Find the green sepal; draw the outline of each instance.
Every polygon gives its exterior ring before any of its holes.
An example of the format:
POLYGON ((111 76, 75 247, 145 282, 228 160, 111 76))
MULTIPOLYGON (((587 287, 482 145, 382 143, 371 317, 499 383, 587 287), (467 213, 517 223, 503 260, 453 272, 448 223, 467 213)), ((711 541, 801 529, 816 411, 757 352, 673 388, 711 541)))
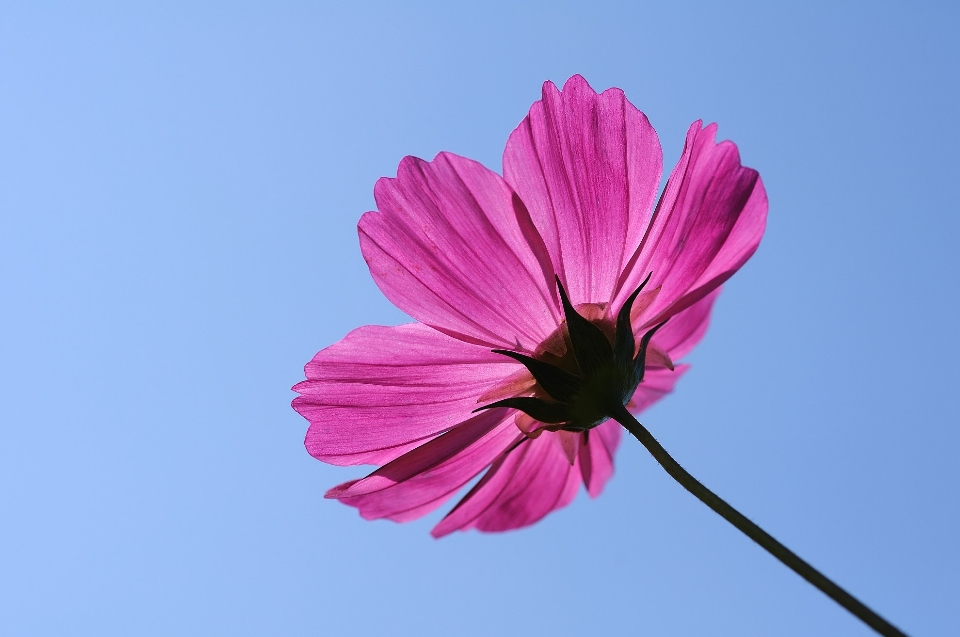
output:
POLYGON ((643 380, 645 372, 645 361, 647 349, 650 341, 655 333, 666 324, 666 320, 647 331, 641 339, 640 347, 636 357, 633 362, 633 368, 634 388, 643 380))
POLYGON ((563 423, 569 420, 568 408, 564 404, 550 402, 534 397, 515 397, 504 399, 478 408, 473 412, 501 407, 513 408, 523 412, 542 423, 555 424, 563 423))
POLYGON ((651 271, 639 286, 627 299, 618 314, 616 327, 614 351, 617 361, 624 367, 632 363, 636 343, 631 322, 631 313, 633 304, 652 276, 651 271))
POLYGON ((523 364, 533 376, 542 389, 555 400, 562 401, 567 400, 581 388, 581 381, 574 375, 552 364, 515 352, 497 349, 492 352, 510 357, 523 364))
POLYGON ((556 277, 557 283, 573 351, 581 372, 584 377, 590 376, 602 367, 610 364, 614 359, 614 352, 605 334, 595 325, 576 312, 569 300, 560 280, 556 277))

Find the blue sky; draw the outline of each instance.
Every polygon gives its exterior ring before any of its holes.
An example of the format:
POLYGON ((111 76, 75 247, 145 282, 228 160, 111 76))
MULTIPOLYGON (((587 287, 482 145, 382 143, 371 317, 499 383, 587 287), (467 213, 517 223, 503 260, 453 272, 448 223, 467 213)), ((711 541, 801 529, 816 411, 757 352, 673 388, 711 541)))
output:
POLYGON ((532 528, 500 535, 458 534, 436 542, 428 534, 440 513, 407 525, 361 521, 355 510, 322 498, 325 489, 364 472, 320 464, 302 449, 306 422, 288 406, 305 361, 358 325, 408 320, 379 294, 359 253, 355 228, 379 176, 392 176, 401 157, 453 151, 498 169, 504 142, 548 81, 582 73, 597 90, 618 85, 657 127, 669 170, 692 120, 715 121, 763 177, 771 202, 768 232, 755 258, 725 287, 706 337, 674 394, 646 414, 643 422, 691 472, 767 530, 912 635, 949 635, 960 582, 960 427, 958 154, 959 10, 949 3, 481 3, 263 3, 63 4, 23 2, 0 8, 0 405, 0 627, 15 635, 435 635, 870 635, 870 631, 679 489, 635 441, 624 439, 613 481, 597 501, 584 496, 532 528))

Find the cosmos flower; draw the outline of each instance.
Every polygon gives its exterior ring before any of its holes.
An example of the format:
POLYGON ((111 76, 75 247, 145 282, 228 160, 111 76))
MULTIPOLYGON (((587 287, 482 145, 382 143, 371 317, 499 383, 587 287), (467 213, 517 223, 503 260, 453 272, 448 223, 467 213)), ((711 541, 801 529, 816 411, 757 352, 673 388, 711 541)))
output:
POLYGON ((317 354, 305 367, 306 380, 296 385, 293 407, 311 423, 304 442, 311 456, 335 465, 379 464, 369 476, 333 487, 326 495, 358 508, 363 518, 409 521, 439 508, 475 478, 483 475, 431 532, 436 538, 456 530, 504 531, 529 525, 572 501, 582 485, 595 498, 611 476, 622 427, 603 410, 612 399, 636 415, 670 392, 689 366, 678 362, 703 336, 720 286, 755 252, 765 228, 767 198, 757 171, 742 166, 734 143, 715 143, 716 126, 690 125, 681 157, 657 200, 662 169, 661 143, 646 117, 616 88, 597 94, 581 76, 573 76, 559 89, 547 81, 540 99, 506 142, 502 176, 471 160, 445 152, 429 162, 408 156, 400 164, 396 178, 381 178, 374 190, 378 211, 364 214, 359 223, 361 250, 376 283, 391 302, 418 321, 394 327, 363 326, 317 354))

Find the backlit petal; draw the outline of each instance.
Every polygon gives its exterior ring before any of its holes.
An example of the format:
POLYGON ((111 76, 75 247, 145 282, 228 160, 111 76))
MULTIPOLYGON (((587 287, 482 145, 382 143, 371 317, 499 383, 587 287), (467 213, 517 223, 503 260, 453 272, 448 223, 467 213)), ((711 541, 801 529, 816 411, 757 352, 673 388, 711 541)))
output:
POLYGON ((550 81, 543 85, 543 99, 533 105, 528 115, 511 134, 504 153, 504 176, 526 205, 545 242, 555 268, 574 305, 609 302, 623 268, 638 245, 649 219, 662 171, 662 155, 658 137, 644 114, 627 101, 621 89, 610 89, 598 95, 579 75, 571 77, 560 92, 550 81))
POLYGON ((422 516, 438 507, 492 462, 521 437, 508 414, 486 411, 476 416, 380 468, 362 480, 350 482, 330 490, 326 495, 358 508, 362 517, 368 519, 387 518, 399 522, 405 522, 422 516))
POLYGON ((581 478, 577 463, 571 466, 559 444, 555 441, 553 431, 534 439, 526 439, 514 450, 500 457, 477 484, 461 501, 431 532, 437 538, 454 531, 475 528, 486 532, 510 530, 533 524, 555 509, 565 506, 576 496, 581 478))
POLYGON ((636 416, 672 391, 677 381, 691 366, 686 364, 678 364, 673 371, 665 368, 656 368, 647 370, 643 381, 638 387, 632 398, 626 406, 636 416))
POLYGON ((737 147, 730 141, 715 143, 716 125, 712 124, 703 129, 699 120, 689 128, 682 157, 672 172, 648 231, 624 274, 615 306, 622 302, 649 272, 653 273, 649 286, 663 286, 647 314, 646 326, 653 325, 693 304, 714 290, 735 272, 755 252, 765 228, 767 205, 765 190, 755 170, 741 166, 737 147))
POLYGON ((530 351, 559 324, 559 314, 555 298, 552 267, 540 237, 521 202, 501 177, 478 163, 449 153, 440 153, 431 163, 410 156, 401 161, 396 179, 381 178, 374 191, 379 211, 366 213, 359 222, 360 246, 375 281, 392 303, 420 321, 463 340, 506 349, 530 351))
POLYGON ((622 436, 622 426, 614 420, 609 420, 589 431, 589 443, 580 445, 579 464, 583 481, 588 493, 592 497, 597 497, 601 492, 605 484, 613 474, 613 458, 622 436))
POLYGON ((414 323, 395 327, 365 326, 353 331, 338 343, 319 352, 305 368, 307 379, 293 388, 302 395, 293 401, 294 408, 311 422, 304 444, 312 455, 331 464, 344 465, 386 463, 470 417, 479 396, 517 370, 520 365, 485 348, 460 341, 421 324, 414 323))
POLYGON ((722 288, 718 287, 703 298, 670 318, 666 325, 657 332, 654 341, 657 346, 667 351, 673 360, 681 358, 690 352, 706 333, 713 305, 722 288))

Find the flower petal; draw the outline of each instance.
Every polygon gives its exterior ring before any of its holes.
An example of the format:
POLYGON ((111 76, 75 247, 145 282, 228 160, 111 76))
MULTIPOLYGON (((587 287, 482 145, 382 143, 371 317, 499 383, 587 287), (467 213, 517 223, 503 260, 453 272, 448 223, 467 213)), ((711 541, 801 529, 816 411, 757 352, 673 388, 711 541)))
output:
POLYGON ((657 332, 654 338, 654 343, 660 348, 668 352, 672 359, 678 359, 688 354, 703 337, 707 330, 713 305, 722 288, 718 287, 697 302, 670 318, 666 325, 657 332))
POLYGON ((622 433, 621 425, 615 421, 609 420, 590 430, 588 442, 580 445, 579 464, 583 481, 588 493, 592 497, 598 497, 605 484, 613 474, 613 458, 620 441, 622 433))
POLYGON ((304 443, 313 457, 335 465, 384 464, 470 417, 480 395, 516 371, 520 365, 485 348, 460 341, 421 324, 414 323, 393 327, 367 326, 356 329, 339 342, 319 352, 305 368, 307 379, 293 388, 302 395, 293 400, 293 407, 311 423, 304 443))
POLYGON ((546 245, 558 273, 574 305, 609 302, 622 271, 642 237, 652 209, 662 171, 662 153, 657 135, 644 114, 627 101, 621 89, 610 89, 599 95, 577 74, 566 82, 561 93, 551 82, 544 83, 542 100, 534 103, 528 115, 511 134, 504 153, 504 176, 526 205, 546 245))
POLYGON ((575 463, 579 454, 581 443, 583 439, 583 434, 578 432, 565 431, 561 430, 556 432, 554 437, 555 441, 560 447, 570 465, 575 463))
POLYGON ((555 509, 565 506, 571 502, 579 489, 580 472, 576 462, 571 466, 559 444, 554 439, 554 432, 549 432, 535 439, 525 439, 514 449, 500 456, 477 484, 443 520, 432 531, 433 537, 440 537, 453 531, 473 528, 487 532, 510 530, 533 524, 555 509))
POLYGON ((681 376, 691 367, 687 364, 678 364, 673 371, 666 368, 647 369, 644 378, 627 405, 628 410, 636 415, 640 413, 658 401, 673 390, 674 386, 681 376))
POLYGON ((507 349, 532 351, 561 321, 554 291, 552 267, 540 237, 522 203, 500 176, 478 163, 449 153, 440 153, 431 163, 409 156, 400 163, 397 179, 379 179, 374 192, 379 211, 366 213, 358 224, 361 248, 375 282, 392 303, 421 322, 466 341, 507 349))
POLYGON ((369 519, 387 518, 399 522, 412 520, 428 513, 438 507, 522 437, 501 411, 483 412, 380 468, 363 479, 346 483, 329 491, 326 496, 358 508, 362 517, 369 519))
POLYGON ((622 277, 615 307, 624 301, 650 271, 653 275, 648 286, 663 286, 648 313, 645 325, 653 325, 695 303, 715 289, 744 264, 755 251, 764 232, 767 210, 767 199, 761 180, 755 170, 741 166, 737 148, 730 140, 715 144, 716 124, 703 128, 699 121, 690 126, 681 158, 671 174, 648 230, 622 277))

